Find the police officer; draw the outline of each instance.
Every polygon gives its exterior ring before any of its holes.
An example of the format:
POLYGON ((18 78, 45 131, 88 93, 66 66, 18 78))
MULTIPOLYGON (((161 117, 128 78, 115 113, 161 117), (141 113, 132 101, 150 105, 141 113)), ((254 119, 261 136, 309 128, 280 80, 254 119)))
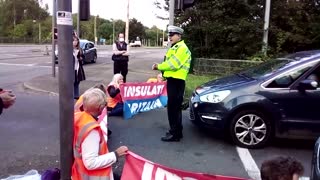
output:
POLYGON ((114 74, 116 74, 120 73, 123 77, 123 81, 126 82, 126 76, 128 72, 128 63, 129 59, 127 49, 127 44, 124 40, 124 34, 122 33, 120 33, 118 37, 118 41, 113 44, 113 52, 112 59, 114 62, 114 74))
POLYGON ((185 89, 185 81, 190 68, 191 58, 191 53, 181 37, 184 32, 182 28, 175 26, 168 26, 169 39, 172 44, 169 50, 167 51, 164 62, 160 64, 154 64, 152 67, 153 70, 159 70, 163 72, 163 76, 167 81, 167 91, 168 97, 167 110, 170 129, 161 139, 163 141, 169 141, 167 142, 175 141, 179 141, 183 137, 182 130, 183 129, 182 122, 182 107, 183 97, 185 89))

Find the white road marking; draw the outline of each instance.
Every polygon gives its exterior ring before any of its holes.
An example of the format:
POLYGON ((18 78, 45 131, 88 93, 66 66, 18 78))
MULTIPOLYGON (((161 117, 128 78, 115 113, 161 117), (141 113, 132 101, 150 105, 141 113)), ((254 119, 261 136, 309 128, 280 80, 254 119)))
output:
POLYGON ((260 180, 260 171, 257 165, 251 155, 248 149, 239 147, 236 147, 236 149, 244 167, 250 178, 251 178, 255 180, 260 180))
POLYGON ((47 67, 51 68, 51 66, 42 66, 35 64, 21 64, 7 63, 0 63, 0 65, 14 66, 18 66, 31 67, 42 67, 49 68, 47 67))
MULTIPOLYGON (((248 149, 239 147, 236 147, 238 154, 247 173, 248 173, 249 177, 255 180, 261 180, 260 175, 260 171, 252 156, 251 155, 250 151, 248 149)), ((302 177, 298 179, 301 180, 308 180, 311 178, 307 177, 302 177)))

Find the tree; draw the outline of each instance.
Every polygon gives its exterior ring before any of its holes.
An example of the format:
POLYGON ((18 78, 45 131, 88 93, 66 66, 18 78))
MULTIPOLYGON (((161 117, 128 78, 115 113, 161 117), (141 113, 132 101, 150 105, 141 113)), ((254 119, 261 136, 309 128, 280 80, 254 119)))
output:
POLYGON ((7 36, 11 34, 10 32, 14 31, 15 26, 19 24, 23 24, 24 21, 29 20, 36 20, 40 22, 46 19, 49 15, 50 14, 46 11, 49 9, 44 9, 40 7, 38 1, 34 0, 4 0, 0 1, 0 30, 1 30, 0 34, 3 36, 7 36))
MULTIPOLYGON (((175 17, 176 24, 182 26, 185 31, 184 38, 190 47, 193 53, 197 57, 205 57, 239 59, 246 59, 261 53, 263 30, 265 0, 248 0, 244 1, 226 0, 197 0, 195 6, 182 12, 176 12, 175 17)), ((303 50, 320 49, 320 3, 316 1, 296 0, 290 0, 286 1, 278 0, 273 0, 271 4, 271 10, 268 47, 268 52, 269 56, 285 53, 289 53, 303 50)))
POLYGON ((130 29, 129 27, 129 42, 131 39, 131 41, 136 39, 138 37, 142 39, 146 37, 145 28, 143 24, 136 19, 134 18, 130 20, 129 25, 130 29))

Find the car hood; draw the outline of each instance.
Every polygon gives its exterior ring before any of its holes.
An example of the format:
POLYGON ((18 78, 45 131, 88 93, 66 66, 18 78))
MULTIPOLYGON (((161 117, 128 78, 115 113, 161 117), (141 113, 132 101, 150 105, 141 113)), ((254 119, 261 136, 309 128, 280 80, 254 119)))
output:
POLYGON ((237 74, 233 75, 224 77, 211 81, 208 82, 198 87, 196 90, 197 93, 200 94, 207 91, 217 91, 222 90, 229 89, 229 90, 239 86, 241 86, 250 82, 255 81, 255 79, 239 74, 237 74))

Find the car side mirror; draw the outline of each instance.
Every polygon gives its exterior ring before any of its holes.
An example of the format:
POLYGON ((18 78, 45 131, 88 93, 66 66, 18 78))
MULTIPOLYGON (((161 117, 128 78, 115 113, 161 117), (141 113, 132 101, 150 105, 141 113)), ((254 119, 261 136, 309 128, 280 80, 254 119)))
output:
POLYGON ((302 90, 313 90, 317 89, 318 85, 318 82, 313 80, 306 79, 304 80, 299 83, 299 89, 302 90))
POLYGON ((319 138, 316 143, 315 146, 312 158, 311 172, 311 176, 310 180, 316 180, 320 179, 320 138, 319 138))

